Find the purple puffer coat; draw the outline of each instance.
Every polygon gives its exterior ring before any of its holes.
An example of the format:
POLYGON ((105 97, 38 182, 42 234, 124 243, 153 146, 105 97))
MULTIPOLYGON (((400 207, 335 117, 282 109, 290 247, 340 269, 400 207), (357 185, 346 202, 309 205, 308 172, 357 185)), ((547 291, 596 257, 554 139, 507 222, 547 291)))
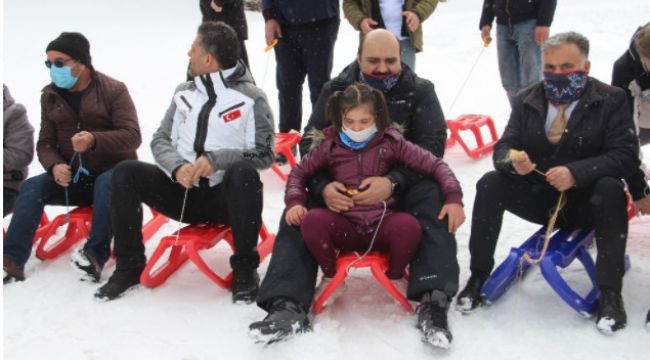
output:
MULTIPOLYGON (((419 172, 436 180, 440 185, 444 198, 445 203, 455 203, 462 204, 462 191, 458 181, 453 173, 446 163, 429 152, 404 139, 397 129, 390 127, 382 133, 377 133, 372 141, 363 149, 356 151, 347 147, 341 142, 335 129, 331 126, 323 130, 324 140, 308 153, 296 166, 289 175, 285 192, 285 202, 287 209, 297 205, 306 206, 307 199, 306 184, 309 178, 326 169, 333 180, 340 182, 350 189, 357 189, 363 179, 374 176, 384 176, 394 165, 403 164, 419 172)), ((343 214, 358 228, 364 232, 376 225, 380 218, 383 211, 383 204, 380 203, 372 206, 356 206, 343 214)), ((388 210, 396 203, 396 197, 390 197, 387 201, 388 210)))

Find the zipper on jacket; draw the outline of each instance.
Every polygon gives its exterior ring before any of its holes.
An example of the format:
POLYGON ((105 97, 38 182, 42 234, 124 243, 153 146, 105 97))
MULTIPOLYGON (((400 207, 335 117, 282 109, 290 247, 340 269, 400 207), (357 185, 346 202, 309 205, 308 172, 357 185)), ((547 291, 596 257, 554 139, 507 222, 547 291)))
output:
MULTIPOLYGON (((197 159, 205 153, 205 143, 207 136, 210 114, 216 103, 217 97, 211 77, 209 75, 199 76, 206 89, 208 96, 208 100, 202 107, 198 117, 196 132, 193 146, 196 153, 197 159)), ((199 181, 201 187, 210 186, 204 181, 204 178, 199 181)))
POLYGON ((380 147, 377 157, 375 159, 374 170, 374 174, 377 174, 379 171, 379 167, 382 156, 385 150, 383 147, 380 147))
POLYGON ((239 103, 234 105, 220 112, 219 112, 218 116, 220 117, 229 112, 244 105, 245 103, 246 102, 241 102, 239 103))

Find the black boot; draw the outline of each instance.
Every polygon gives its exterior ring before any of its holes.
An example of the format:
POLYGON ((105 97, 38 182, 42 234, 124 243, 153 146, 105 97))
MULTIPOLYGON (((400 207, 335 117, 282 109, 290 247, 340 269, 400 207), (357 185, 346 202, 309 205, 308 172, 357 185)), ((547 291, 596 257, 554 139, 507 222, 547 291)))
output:
POLYGON ((458 294, 456 302, 456 310, 465 314, 472 313, 477 307, 483 303, 481 296, 481 290, 487 278, 487 276, 483 274, 478 274, 472 273, 464 289, 458 294))
POLYGON ((103 266, 92 253, 86 251, 82 249, 77 249, 79 250, 74 251, 71 257, 71 263, 82 275, 82 280, 86 280, 94 282, 99 282, 103 266))
POLYGON ((233 271, 232 294, 232 299, 233 303, 244 303, 248 304, 254 302, 256 298, 259 287, 259 277, 257 273, 257 269, 235 269, 233 271))
POLYGON ((434 290, 430 293, 426 293, 423 297, 419 306, 416 311, 418 318, 417 328, 422 332, 422 341, 437 348, 446 349, 450 347, 453 337, 448 326, 447 313, 451 299, 444 293, 438 290, 434 290))
POLYGON ((598 300, 597 315, 597 328, 604 333, 610 334, 625 327, 626 326, 627 318, 621 293, 605 288, 601 288, 598 300))
POLYGON ((103 300, 113 300, 123 295, 127 290, 140 283, 140 276, 145 266, 140 267, 123 269, 116 269, 111 277, 109 278, 108 282, 98 289, 94 295, 97 298, 103 300))
POLYGON ((269 344, 285 339, 295 334, 310 331, 310 323, 305 310, 300 304, 288 298, 280 297, 273 300, 266 316, 264 320, 252 323, 249 327, 249 335, 258 342, 263 342, 269 344))

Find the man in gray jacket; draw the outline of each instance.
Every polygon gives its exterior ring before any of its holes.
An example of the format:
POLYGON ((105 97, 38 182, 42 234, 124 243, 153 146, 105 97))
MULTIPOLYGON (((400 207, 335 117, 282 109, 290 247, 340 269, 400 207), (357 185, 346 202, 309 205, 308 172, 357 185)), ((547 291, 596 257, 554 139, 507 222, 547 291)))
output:
POLYGON ((273 160, 273 118, 264 93, 254 85, 252 76, 240 59, 239 41, 233 29, 223 22, 205 22, 201 26, 189 52, 190 68, 195 80, 177 86, 173 100, 151 142, 156 165, 135 161, 126 161, 116 167, 113 175, 112 220, 115 237, 116 270, 107 283, 96 292, 96 298, 113 300, 138 283, 146 262, 141 232, 142 217, 141 204, 144 203, 171 218, 190 224, 203 223, 231 225, 236 250, 229 261, 233 270, 233 301, 252 302, 257 294, 259 279, 257 272, 259 261, 256 245, 261 224, 262 200, 262 184, 257 170, 269 167, 273 160))
POLYGON ((28 172, 27 168, 33 159, 34 152, 33 137, 34 129, 29 122, 27 116, 26 111, 24 106, 15 102, 7 86, 3 84, 3 122, 4 126, 3 147, 3 169, 4 173, 3 190, 3 217, 12 212, 19 189, 28 172))

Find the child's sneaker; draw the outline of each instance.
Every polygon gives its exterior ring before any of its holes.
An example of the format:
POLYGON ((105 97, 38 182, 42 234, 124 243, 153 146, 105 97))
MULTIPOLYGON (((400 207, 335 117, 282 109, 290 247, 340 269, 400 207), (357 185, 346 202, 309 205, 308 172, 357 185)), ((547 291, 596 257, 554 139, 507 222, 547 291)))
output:
POLYGON ((92 254, 87 252, 82 249, 78 249, 72 253, 71 258, 71 263, 76 270, 82 274, 82 280, 86 280, 94 282, 99 282, 101 274, 103 267, 92 254))

